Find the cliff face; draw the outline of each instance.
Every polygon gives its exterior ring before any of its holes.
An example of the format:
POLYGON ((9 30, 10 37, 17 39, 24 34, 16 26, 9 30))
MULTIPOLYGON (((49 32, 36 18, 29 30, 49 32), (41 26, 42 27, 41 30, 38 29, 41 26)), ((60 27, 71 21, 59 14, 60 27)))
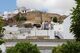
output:
MULTIPOLYGON (((65 15, 61 15, 53 13, 50 13, 38 11, 30 11, 28 12, 27 12, 20 14, 26 17, 26 21, 28 21, 32 22, 36 24, 40 24, 45 21, 52 21, 53 18, 56 17, 58 22, 61 23, 63 22, 66 17, 65 15)), ((18 22, 15 20, 15 17, 17 14, 11 18, 7 20, 7 24, 11 23, 10 24, 12 23, 15 24, 18 22)))
POLYGON ((51 21, 53 19, 50 19, 56 17, 59 23, 62 23, 66 17, 64 14, 64 16, 57 14, 53 13, 49 13, 37 11, 30 11, 32 12, 27 12, 25 16, 26 16, 27 21, 33 21, 33 22, 41 24, 42 22, 47 21, 51 21))

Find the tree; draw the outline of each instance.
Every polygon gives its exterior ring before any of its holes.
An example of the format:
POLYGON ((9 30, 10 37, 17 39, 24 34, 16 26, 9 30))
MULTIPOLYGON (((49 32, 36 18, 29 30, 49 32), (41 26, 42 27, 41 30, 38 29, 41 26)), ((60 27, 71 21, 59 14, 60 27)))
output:
POLYGON ((2 50, 0 50, 0 53, 2 53, 2 50))
POLYGON ((26 18, 23 14, 19 12, 16 16, 14 16, 17 22, 24 21, 26 20, 26 18))
MULTIPOLYGON (((1 38, 3 35, 4 28, 1 28, 4 26, 4 22, 1 16, 0 18, 0 45, 5 42, 3 41, 5 40, 1 39, 1 38)), ((2 53, 2 50, 0 48, 0 53, 2 53)))
POLYGON ((73 41, 71 42, 72 41, 68 42, 60 46, 55 47, 53 48, 52 53, 80 53, 80 42, 73 41))
POLYGON ((12 47, 8 49, 7 48, 7 53, 40 53, 39 48, 38 50, 37 45, 34 45, 28 42, 22 42, 18 43, 14 46, 16 47, 12 47))
POLYGON ((27 20, 25 16, 20 12, 18 14, 14 16, 15 20, 16 20, 17 26, 21 26, 21 22, 22 23, 27 20))
POLYGON ((0 34, 2 34, 4 30, 2 27, 4 26, 4 22, 1 16, 0 19, 0 34))
POLYGON ((52 18, 53 22, 55 22, 56 24, 57 20, 57 17, 53 17, 55 18, 52 18))
POLYGON ((75 6, 77 7, 73 8, 72 17, 71 16, 72 24, 70 28, 70 33, 71 31, 74 35, 77 41, 80 41, 80 0, 75 0, 77 5, 75 6))

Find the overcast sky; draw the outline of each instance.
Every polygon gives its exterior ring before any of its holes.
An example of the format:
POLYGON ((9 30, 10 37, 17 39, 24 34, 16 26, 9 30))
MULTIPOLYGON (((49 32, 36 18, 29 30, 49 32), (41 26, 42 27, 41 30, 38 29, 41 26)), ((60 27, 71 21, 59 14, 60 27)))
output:
POLYGON ((35 9, 42 10, 53 13, 65 14, 69 14, 70 8, 71 10, 74 5, 75 7, 75 1, 73 0, 17 0, 17 7, 22 7, 23 6, 30 9, 35 9))

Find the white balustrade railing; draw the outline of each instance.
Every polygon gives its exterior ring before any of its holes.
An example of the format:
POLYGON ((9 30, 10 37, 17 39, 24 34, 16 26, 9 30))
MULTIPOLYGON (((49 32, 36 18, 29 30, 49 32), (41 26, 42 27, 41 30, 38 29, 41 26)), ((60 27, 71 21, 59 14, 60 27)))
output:
POLYGON ((58 36, 61 38, 63 38, 62 35, 63 34, 59 31, 58 31, 55 33, 54 34, 55 30, 41 30, 28 28, 20 28, 22 29, 17 30, 19 31, 13 32, 15 34, 6 34, 4 35, 8 38, 10 38, 15 39, 13 38, 22 39, 26 39, 27 36, 49 36, 51 38, 49 39, 54 39, 56 34, 58 36))

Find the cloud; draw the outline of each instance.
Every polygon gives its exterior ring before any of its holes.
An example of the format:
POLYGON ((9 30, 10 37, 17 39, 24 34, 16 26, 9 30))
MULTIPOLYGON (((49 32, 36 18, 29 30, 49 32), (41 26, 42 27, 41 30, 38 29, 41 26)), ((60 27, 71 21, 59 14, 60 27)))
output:
POLYGON ((70 8, 71 10, 74 5, 75 7, 75 3, 74 0, 17 0, 17 7, 23 7, 23 6, 30 9, 34 9, 43 10, 47 10, 47 12, 55 13, 64 14, 69 14, 70 10, 70 8))

